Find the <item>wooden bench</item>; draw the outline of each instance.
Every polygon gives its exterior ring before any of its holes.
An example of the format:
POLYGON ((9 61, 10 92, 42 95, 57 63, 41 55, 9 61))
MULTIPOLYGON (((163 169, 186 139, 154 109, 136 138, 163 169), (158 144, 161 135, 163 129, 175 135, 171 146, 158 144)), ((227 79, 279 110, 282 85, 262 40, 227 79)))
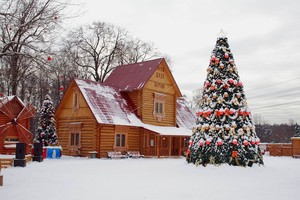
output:
POLYGON ((139 151, 128 151, 127 154, 129 158, 144 158, 144 155, 141 155, 139 151))
POLYGON ((0 168, 6 168, 14 166, 13 165, 13 158, 0 158, 0 168))
POLYGON ((108 158, 113 159, 120 159, 127 158, 127 155, 123 155, 120 151, 115 151, 117 152, 107 152, 107 154, 108 158))

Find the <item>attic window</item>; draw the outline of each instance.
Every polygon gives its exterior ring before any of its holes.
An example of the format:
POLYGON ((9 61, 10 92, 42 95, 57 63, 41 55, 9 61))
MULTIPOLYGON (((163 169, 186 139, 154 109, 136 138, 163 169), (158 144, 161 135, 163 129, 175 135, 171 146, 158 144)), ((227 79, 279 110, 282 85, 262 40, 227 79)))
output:
POLYGON ((73 109, 74 111, 79 109, 79 96, 78 91, 74 91, 73 96, 73 109))
POLYGON ((165 105, 166 95, 157 93, 154 93, 154 105, 153 116, 159 121, 161 121, 165 116, 165 105))

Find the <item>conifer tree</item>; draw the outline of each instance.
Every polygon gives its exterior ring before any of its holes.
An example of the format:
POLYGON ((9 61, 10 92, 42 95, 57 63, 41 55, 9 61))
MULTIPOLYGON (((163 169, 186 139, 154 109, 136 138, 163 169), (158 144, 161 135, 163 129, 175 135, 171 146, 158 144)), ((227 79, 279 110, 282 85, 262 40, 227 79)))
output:
POLYGON ((230 50, 227 37, 223 36, 217 38, 215 47, 212 52, 210 62, 207 71, 207 77, 204 83, 203 95, 200 104, 200 109, 197 113, 197 119, 195 127, 193 129, 193 133, 190 139, 187 160, 189 163, 200 164, 204 166, 208 164, 217 164, 228 163, 229 165, 250 166, 254 163, 263 164, 263 159, 259 147, 259 139, 256 134, 251 115, 247 103, 242 82, 240 80, 233 56, 230 50))
POLYGON ((54 110, 53 103, 50 96, 48 95, 47 94, 40 109, 40 115, 38 127, 36 132, 35 141, 35 142, 39 142, 43 144, 43 146, 54 146, 58 145, 58 141, 56 128, 54 110))

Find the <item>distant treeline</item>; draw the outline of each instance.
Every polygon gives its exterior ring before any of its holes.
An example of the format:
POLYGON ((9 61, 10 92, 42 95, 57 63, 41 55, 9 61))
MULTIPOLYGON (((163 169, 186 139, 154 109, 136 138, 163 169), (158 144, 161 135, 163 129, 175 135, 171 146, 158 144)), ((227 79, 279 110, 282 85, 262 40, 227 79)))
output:
POLYGON ((272 125, 268 124, 261 124, 263 125, 258 124, 260 125, 255 125, 256 131, 256 132, 262 143, 290 143, 291 141, 291 136, 292 138, 295 134, 295 129, 294 125, 282 124, 279 125, 277 124, 272 125))

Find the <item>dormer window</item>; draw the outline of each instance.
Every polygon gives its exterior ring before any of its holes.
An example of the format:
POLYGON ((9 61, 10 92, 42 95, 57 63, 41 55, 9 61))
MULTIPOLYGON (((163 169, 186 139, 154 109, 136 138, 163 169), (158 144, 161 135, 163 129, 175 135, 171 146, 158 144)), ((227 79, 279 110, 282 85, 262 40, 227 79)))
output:
POLYGON ((153 116, 159 121, 161 121, 165 116, 165 105, 166 95, 157 93, 154 93, 154 107, 153 116))

